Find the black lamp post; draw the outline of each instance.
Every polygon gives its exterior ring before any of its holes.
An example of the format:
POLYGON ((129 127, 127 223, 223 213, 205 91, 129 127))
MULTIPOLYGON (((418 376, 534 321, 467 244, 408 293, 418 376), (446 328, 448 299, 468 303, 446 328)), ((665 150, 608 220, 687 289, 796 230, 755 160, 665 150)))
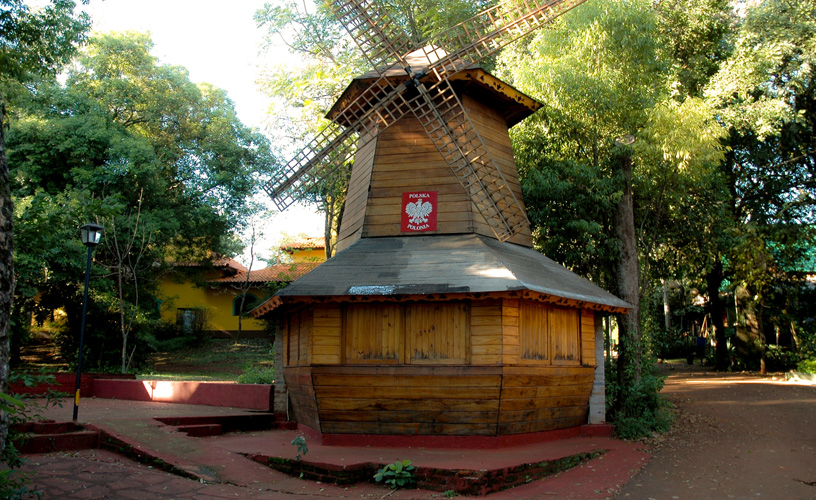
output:
POLYGON ((88 223, 80 228, 81 238, 82 243, 88 247, 86 271, 85 276, 83 303, 82 309, 79 347, 75 389, 75 397, 73 411, 73 422, 77 421, 80 396, 81 373, 82 367, 83 348, 89 285, 89 281, 93 250, 100 242, 104 228, 98 224, 88 223))

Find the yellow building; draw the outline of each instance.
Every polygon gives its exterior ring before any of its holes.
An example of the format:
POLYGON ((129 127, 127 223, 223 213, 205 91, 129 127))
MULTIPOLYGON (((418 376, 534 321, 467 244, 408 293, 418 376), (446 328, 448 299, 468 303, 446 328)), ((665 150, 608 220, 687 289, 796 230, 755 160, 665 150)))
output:
POLYGON ((325 251, 325 237, 309 237, 294 242, 281 245, 280 250, 290 256, 293 262, 297 263, 302 262, 322 262, 326 260, 325 251))
POLYGON ((245 291, 244 311, 250 310, 267 299, 278 289, 310 271, 325 260, 322 238, 311 238, 287 245, 281 249, 292 256, 292 263, 275 265, 251 271, 233 259, 219 259, 212 262, 182 262, 173 264, 171 272, 159 280, 159 292, 161 316, 165 322, 176 324, 185 331, 199 330, 218 338, 231 338, 239 335, 239 317, 241 321, 240 338, 266 336, 264 323, 247 316, 240 317, 241 298, 245 291))

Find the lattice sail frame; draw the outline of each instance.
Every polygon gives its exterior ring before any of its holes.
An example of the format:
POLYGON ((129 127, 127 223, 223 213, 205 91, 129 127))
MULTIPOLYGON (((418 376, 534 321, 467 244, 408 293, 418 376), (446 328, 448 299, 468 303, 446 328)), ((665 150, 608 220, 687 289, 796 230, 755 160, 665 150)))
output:
POLYGON ((333 124, 325 128, 279 172, 278 176, 263 187, 282 211, 303 195, 306 190, 318 181, 317 175, 340 168, 355 152, 350 138, 358 136, 357 148, 377 137, 379 132, 410 113, 414 114, 463 186, 499 241, 505 241, 524 229, 528 223, 525 211, 509 187, 502 173, 451 86, 448 77, 489 56, 580 4, 586 0, 509 0, 483 12, 415 46, 376 0, 327 0, 334 14, 348 32, 380 77, 335 117, 335 122, 351 124, 344 128, 333 124), (385 75, 386 70, 401 66, 410 79, 395 86, 385 75), (419 52, 424 60, 419 73, 408 64, 408 55, 419 52), (416 88, 417 94, 408 99, 405 94, 410 87, 416 88), (447 53, 442 47, 454 50, 447 53))

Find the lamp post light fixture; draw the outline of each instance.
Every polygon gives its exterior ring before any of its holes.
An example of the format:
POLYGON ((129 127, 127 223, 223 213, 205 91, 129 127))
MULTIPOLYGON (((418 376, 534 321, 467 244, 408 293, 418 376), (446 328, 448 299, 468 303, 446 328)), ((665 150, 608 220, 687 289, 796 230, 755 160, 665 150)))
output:
POLYGON ((93 250, 100 242, 104 228, 98 224, 88 223, 80 228, 81 241, 88 248, 83 300, 78 358, 75 389, 75 397, 73 409, 73 422, 77 421, 79 404, 84 337, 88 297, 89 281, 93 250))

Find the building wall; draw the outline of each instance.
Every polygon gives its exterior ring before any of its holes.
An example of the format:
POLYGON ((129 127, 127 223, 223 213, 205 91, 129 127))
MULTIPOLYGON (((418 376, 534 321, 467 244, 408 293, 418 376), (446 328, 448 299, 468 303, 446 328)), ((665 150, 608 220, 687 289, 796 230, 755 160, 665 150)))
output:
POLYGON ((284 373, 296 422, 325 433, 468 435, 495 436, 571 428, 586 424, 596 376, 596 317, 591 311, 514 298, 487 299, 467 301, 322 304, 287 313, 283 325, 284 373))
POLYGON ((326 260, 324 248, 316 248, 314 249, 294 249, 290 251, 290 254, 294 263, 309 262, 322 262, 326 260))
MULTIPOLYGON (((188 280, 178 282, 170 278, 164 278, 159 285, 159 292, 161 300, 161 316, 163 321, 176 324, 178 309, 200 309, 204 311, 206 324, 205 330, 216 336, 235 334, 238 330, 238 316, 233 316, 233 300, 238 296, 238 291, 224 287, 220 288, 197 287, 194 283, 188 280)), ((246 317, 242 319, 242 333, 252 333, 259 334, 265 330, 264 322, 246 317)), ((260 299, 265 299, 268 293, 259 289, 252 288, 247 291, 260 299)))

